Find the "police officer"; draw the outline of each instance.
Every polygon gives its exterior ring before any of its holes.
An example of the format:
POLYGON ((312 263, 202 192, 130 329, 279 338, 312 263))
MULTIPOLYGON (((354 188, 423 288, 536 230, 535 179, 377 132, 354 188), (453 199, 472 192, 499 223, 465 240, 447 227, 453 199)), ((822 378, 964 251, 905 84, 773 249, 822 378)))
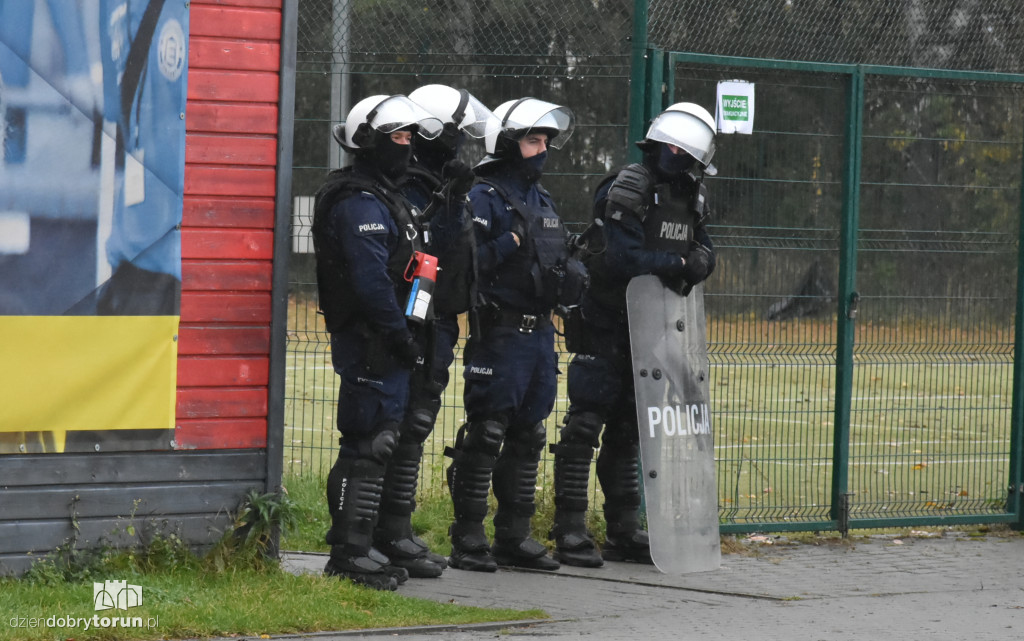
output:
POLYGON ((682 295, 707 277, 715 267, 714 247, 704 227, 709 211, 704 176, 716 173, 710 162, 714 152, 715 122, 705 109, 693 103, 675 103, 654 119, 644 139, 637 144, 643 151, 642 163, 631 164, 605 178, 595 192, 595 219, 602 225, 591 227, 603 236, 589 242, 604 246, 586 261, 593 280, 579 308, 584 321, 578 335, 569 337, 576 353, 568 369, 568 391, 570 402, 558 444, 550 447, 555 455, 555 519, 551 535, 556 544, 555 558, 570 566, 599 567, 606 560, 651 563, 649 540, 639 521, 638 430, 625 295, 627 285, 634 276, 653 273, 682 295), (600 444, 596 469, 605 500, 606 539, 600 555, 585 524, 591 459, 600 444))
POLYGON ((428 352, 425 366, 414 372, 411 379, 408 407, 400 429, 398 442, 386 469, 378 524, 374 533, 374 546, 389 557, 392 564, 406 569, 412 578, 428 578, 440 576, 447 562, 446 558, 432 553, 424 542, 413 533, 410 518, 416 506, 415 497, 424 441, 432 432, 441 404, 441 395, 448 383, 450 366, 454 359, 454 348, 459 336, 458 315, 469 310, 474 295, 475 245, 472 219, 465 206, 467 194, 474 181, 473 171, 456 157, 466 137, 482 138, 490 127, 498 125, 491 111, 465 90, 434 84, 420 87, 409 94, 409 98, 443 123, 443 131, 435 138, 414 137, 412 161, 400 186, 401 191, 412 204, 422 211, 429 252, 438 258, 439 269, 433 295, 435 320, 426 329, 425 348, 428 352))
POLYGON ((374 588, 393 590, 408 572, 391 566, 387 557, 371 547, 386 465, 396 445, 408 395, 410 374, 422 353, 402 311, 410 288, 402 276, 414 252, 422 249, 418 213, 398 191, 397 183, 405 173, 411 156, 411 139, 416 134, 430 138, 440 133, 441 123, 404 96, 379 95, 363 99, 352 108, 344 125, 335 126, 334 136, 345 149, 355 155, 352 166, 332 172, 316 195, 313 228, 320 305, 330 337, 333 367, 341 378, 338 396, 339 455, 327 479, 327 500, 332 524, 325 538, 332 547, 324 574, 346 577, 374 588))
POLYGON ((530 97, 502 103, 494 112, 501 127, 485 137, 487 155, 475 168, 479 180, 469 194, 476 231, 478 254, 480 306, 467 347, 464 399, 468 422, 460 428, 454 447, 445 452, 454 459, 447 473, 456 517, 450 528, 452 550, 448 565, 463 570, 494 571, 499 564, 554 571, 560 565, 549 556, 545 546, 530 536, 539 459, 547 438, 543 422, 553 408, 556 391, 556 358, 551 312, 557 304, 572 304, 573 288, 577 299, 584 276, 565 270, 566 235, 550 195, 539 185, 549 147, 561 147, 571 135, 574 117, 569 109, 530 97), (483 522, 488 510, 488 491, 492 479, 498 506, 494 519, 494 545, 489 545, 483 522))

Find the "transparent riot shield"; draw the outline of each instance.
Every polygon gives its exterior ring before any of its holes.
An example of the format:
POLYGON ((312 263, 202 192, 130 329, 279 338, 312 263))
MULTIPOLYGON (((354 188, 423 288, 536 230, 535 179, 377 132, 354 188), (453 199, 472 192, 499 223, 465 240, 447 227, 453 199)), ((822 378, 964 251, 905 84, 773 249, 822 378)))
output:
POLYGON ((712 430, 709 403, 708 361, 702 284, 695 287, 685 298, 665 287, 657 276, 648 275, 632 279, 627 290, 627 305, 640 438, 641 464, 652 556, 655 564, 661 572, 675 574, 714 570, 720 566, 721 558, 712 430))

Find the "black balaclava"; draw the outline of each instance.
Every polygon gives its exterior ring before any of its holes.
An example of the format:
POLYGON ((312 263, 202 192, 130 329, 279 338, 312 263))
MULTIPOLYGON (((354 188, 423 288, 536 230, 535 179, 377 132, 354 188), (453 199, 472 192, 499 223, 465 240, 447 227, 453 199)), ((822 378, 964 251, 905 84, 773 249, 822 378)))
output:
POLYGON ((439 174, 445 163, 456 158, 460 147, 465 135, 461 131, 455 136, 440 136, 429 140, 417 135, 413 141, 413 152, 418 162, 432 172, 439 174))
POLYGON ((543 174, 543 170, 548 154, 546 150, 529 158, 522 158, 521 154, 514 162, 517 172, 526 183, 533 183, 538 181, 543 174))
POLYGON ((695 164, 696 160, 693 156, 684 150, 680 149, 679 153, 673 153, 665 143, 659 143, 659 157, 657 163, 657 170, 665 177, 671 179, 680 176, 691 168, 695 164))
POLYGON ((373 147, 366 151, 366 160, 382 175, 392 181, 401 178, 407 171, 412 152, 412 145, 398 144, 391 140, 390 134, 376 131, 373 147))
POLYGON ((697 180, 701 174, 702 168, 693 156, 683 150, 678 154, 673 154, 664 142, 646 140, 636 144, 643 150, 643 164, 655 174, 657 182, 681 184, 697 180))
POLYGON ((542 177, 545 164, 548 157, 548 149, 529 158, 523 159, 519 145, 519 140, 531 131, 548 134, 548 146, 559 131, 539 128, 525 130, 521 135, 509 139, 504 150, 507 155, 511 169, 517 176, 527 184, 535 183, 542 177))

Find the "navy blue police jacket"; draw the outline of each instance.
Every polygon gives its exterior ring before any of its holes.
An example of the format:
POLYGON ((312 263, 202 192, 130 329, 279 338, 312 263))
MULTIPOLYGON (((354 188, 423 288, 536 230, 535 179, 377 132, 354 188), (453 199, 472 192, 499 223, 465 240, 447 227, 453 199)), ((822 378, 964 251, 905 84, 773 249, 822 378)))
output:
MULTIPOLYGON (((478 287, 481 298, 486 302, 495 304, 500 308, 525 313, 543 313, 550 310, 538 309, 538 303, 533 279, 520 261, 508 261, 520 249, 512 234, 518 215, 493 187, 482 182, 474 185, 469 194, 477 243, 477 262, 480 279, 478 287)), ((541 189, 536 181, 528 181, 519 176, 496 172, 487 174, 486 179, 497 183, 512 197, 519 197, 529 207, 544 207, 554 209, 554 204, 547 192, 541 189)))

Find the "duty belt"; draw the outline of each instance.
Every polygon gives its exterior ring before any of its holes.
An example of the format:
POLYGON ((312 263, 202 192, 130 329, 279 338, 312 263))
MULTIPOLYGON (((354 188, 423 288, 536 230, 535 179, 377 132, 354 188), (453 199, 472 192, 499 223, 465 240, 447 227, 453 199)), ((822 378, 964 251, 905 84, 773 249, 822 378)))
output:
POLYGON ((542 327, 546 324, 550 323, 550 315, 525 314, 509 310, 491 310, 485 313, 486 320, 495 325, 517 328, 520 333, 527 334, 531 334, 534 330, 542 327))

